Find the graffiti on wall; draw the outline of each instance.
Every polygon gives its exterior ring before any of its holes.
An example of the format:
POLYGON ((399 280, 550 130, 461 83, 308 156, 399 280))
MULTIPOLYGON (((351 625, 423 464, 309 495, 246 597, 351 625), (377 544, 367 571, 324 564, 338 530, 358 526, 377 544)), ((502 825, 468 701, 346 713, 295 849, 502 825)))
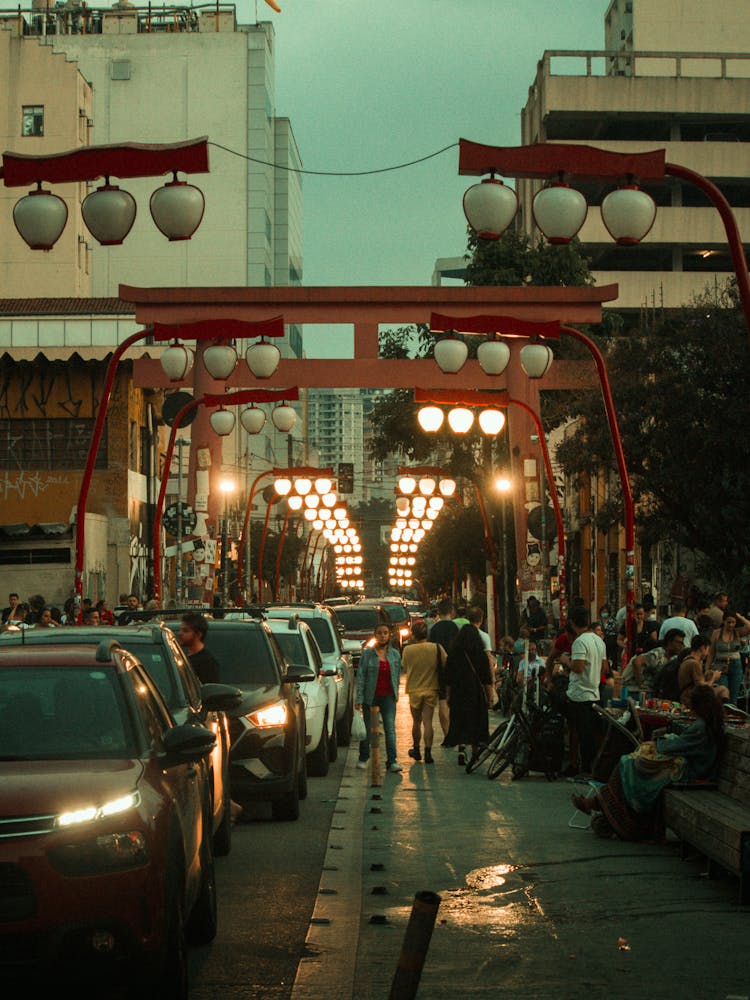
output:
POLYGON ((69 476, 42 473, 38 472, 27 473, 22 470, 18 473, 0 472, 0 500, 6 501, 12 498, 24 500, 30 497, 38 497, 51 488, 69 483, 69 476))

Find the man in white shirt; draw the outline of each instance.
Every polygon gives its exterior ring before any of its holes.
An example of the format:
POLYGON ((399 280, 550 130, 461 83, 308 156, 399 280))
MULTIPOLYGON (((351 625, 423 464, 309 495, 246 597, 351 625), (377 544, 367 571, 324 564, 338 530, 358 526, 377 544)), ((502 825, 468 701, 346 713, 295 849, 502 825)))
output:
POLYGON ((698 634, 698 629, 694 621, 685 616, 686 606, 684 600, 676 597, 671 603, 672 615, 663 621, 659 629, 658 637, 659 641, 663 641, 667 633, 672 629, 678 629, 684 633, 684 645, 689 646, 692 638, 698 634))
POLYGON ((569 620, 575 632, 571 653, 571 664, 567 693, 570 725, 577 735, 581 761, 581 774, 590 775, 596 750, 595 734, 598 721, 592 706, 599 702, 599 688, 603 664, 606 659, 606 647, 602 638, 589 629, 588 613, 584 607, 572 609, 569 620))

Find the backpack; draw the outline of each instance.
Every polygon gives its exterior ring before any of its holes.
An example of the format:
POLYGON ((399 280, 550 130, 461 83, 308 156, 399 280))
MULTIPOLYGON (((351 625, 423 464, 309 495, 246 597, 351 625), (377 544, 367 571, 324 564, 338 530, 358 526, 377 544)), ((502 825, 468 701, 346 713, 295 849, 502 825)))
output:
POLYGON ((680 657, 673 657, 664 664, 655 677, 653 687, 653 692, 656 697, 675 702, 680 701, 681 692, 679 687, 678 678, 681 661, 680 657))

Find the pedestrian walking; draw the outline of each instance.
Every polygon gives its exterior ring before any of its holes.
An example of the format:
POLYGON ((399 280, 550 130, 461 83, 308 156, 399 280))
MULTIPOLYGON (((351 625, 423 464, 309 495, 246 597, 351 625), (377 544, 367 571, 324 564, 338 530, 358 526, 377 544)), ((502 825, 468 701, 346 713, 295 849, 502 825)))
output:
POLYGON ((466 745, 474 747, 487 742, 489 737, 488 709, 493 700, 494 692, 489 661, 477 627, 469 623, 462 627, 453 643, 447 659, 446 670, 446 685, 450 715, 449 730, 445 741, 447 746, 456 746, 458 750, 458 765, 466 765, 466 745))
POLYGON ((440 690, 444 687, 444 673, 447 656, 442 646, 437 642, 427 641, 427 627, 424 621, 418 619, 412 623, 411 630, 412 641, 404 649, 402 663, 406 676, 405 690, 409 697, 412 720, 412 746, 407 753, 416 761, 422 760, 421 741, 424 736, 424 764, 433 764, 432 748, 433 744, 433 720, 440 690))
POLYGON ((396 734, 395 729, 396 705, 398 698, 402 663, 400 654, 391 644, 391 630, 387 624, 380 624, 375 628, 373 638, 363 651, 357 670, 357 689, 355 709, 362 710, 366 729, 366 738, 360 742, 357 768, 365 769, 370 756, 371 728, 371 709, 374 705, 379 708, 382 715, 386 746, 386 770, 396 773, 404 770, 397 760, 396 734))
MULTIPOLYGON (((438 619, 428 632, 430 640, 440 644, 447 654, 453 641, 458 634, 460 628, 453 619, 455 609, 451 601, 446 598, 440 601, 437 607, 438 619)), ((443 682, 438 698, 438 716, 443 735, 443 745, 449 729, 449 711, 446 690, 443 682)))

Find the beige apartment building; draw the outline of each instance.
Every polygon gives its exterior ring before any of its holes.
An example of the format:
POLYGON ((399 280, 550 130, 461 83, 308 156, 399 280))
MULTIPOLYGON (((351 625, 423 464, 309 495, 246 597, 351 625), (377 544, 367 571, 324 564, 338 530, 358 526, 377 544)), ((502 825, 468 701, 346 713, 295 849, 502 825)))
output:
MULTIPOLYGON (((546 51, 541 58, 522 115, 522 143, 561 142, 583 143, 626 153, 665 148, 667 161, 690 168, 715 182, 731 204, 744 238, 750 242, 750 176, 747 153, 750 134, 750 25, 746 5, 728 0, 707 4, 698 0, 612 0, 605 14, 603 51, 546 51)), ((599 284, 618 282, 621 294, 614 307, 623 311, 679 306, 715 282, 722 283, 734 273, 724 229, 718 213, 699 189, 685 182, 669 179, 664 183, 644 186, 658 203, 655 225, 638 247, 618 247, 610 240, 597 207, 614 185, 595 182, 576 184, 591 206, 580 236, 599 284)), ((542 181, 518 181, 522 229, 534 234, 531 201, 542 181)))

